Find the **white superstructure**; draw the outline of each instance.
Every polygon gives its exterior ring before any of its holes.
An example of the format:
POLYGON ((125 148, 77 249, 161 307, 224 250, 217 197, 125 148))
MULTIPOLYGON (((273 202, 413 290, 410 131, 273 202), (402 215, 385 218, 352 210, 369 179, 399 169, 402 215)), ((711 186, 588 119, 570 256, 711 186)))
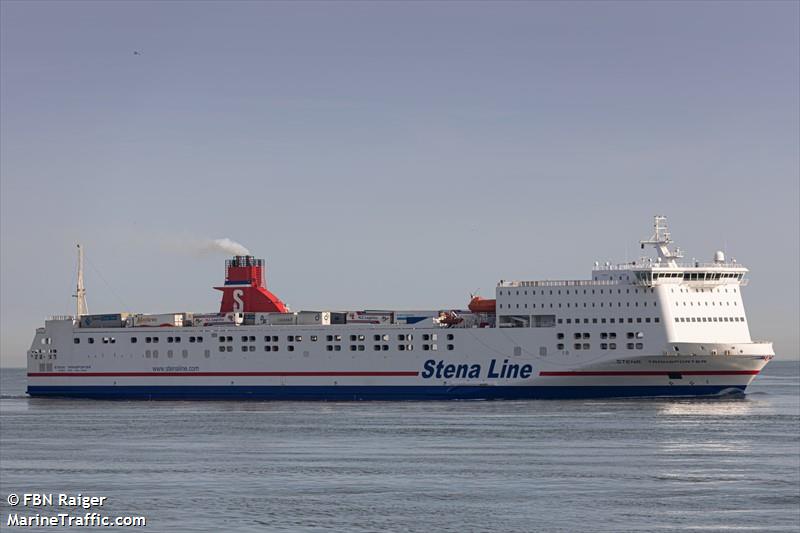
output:
POLYGON ((654 235, 641 244, 655 247, 658 256, 620 265, 595 264, 590 280, 502 281, 496 287, 496 301, 473 299, 469 310, 397 311, 376 310, 290 312, 264 285, 263 261, 246 256, 228 260, 221 313, 201 316, 190 313, 145 316, 120 314, 54 318, 38 329, 28 355, 29 394, 114 398, 405 399, 484 398, 557 398, 621 396, 704 395, 743 391, 775 353, 770 342, 752 341, 741 295, 747 269, 716 252, 713 263, 680 263, 681 253, 670 248, 671 240, 664 217, 656 217, 654 235))

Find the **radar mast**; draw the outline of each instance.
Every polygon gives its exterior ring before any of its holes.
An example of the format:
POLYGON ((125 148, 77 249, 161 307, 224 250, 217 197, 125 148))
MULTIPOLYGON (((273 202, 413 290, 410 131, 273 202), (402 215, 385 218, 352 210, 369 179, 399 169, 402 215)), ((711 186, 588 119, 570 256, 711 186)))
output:
POLYGON ((652 245, 657 249, 659 260, 673 266, 677 266, 677 259, 682 258, 683 254, 681 250, 677 248, 673 251, 667 246, 673 242, 667 224, 665 216, 657 215, 654 218, 654 233, 650 239, 640 241, 642 250, 647 245, 652 245))

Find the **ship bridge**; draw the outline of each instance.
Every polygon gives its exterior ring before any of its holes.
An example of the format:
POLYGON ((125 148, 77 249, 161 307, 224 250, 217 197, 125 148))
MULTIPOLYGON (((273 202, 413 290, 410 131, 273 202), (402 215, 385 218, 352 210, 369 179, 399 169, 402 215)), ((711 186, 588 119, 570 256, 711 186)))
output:
POLYGON ((694 287, 710 287, 729 284, 748 285, 745 275, 749 270, 734 260, 727 261, 723 251, 715 252, 713 261, 703 263, 698 261, 686 262, 678 262, 683 256, 681 249, 669 247, 673 242, 666 223, 666 217, 656 215, 654 222, 654 233, 649 239, 640 241, 642 249, 649 245, 653 246, 657 253, 657 257, 643 257, 638 260, 628 263, 612 265, 609 261, 602 265, 596 261, 592 273, 592 279, 596 281, 617 280, 639 285, 651 286, 662 284, 688 284, 694 287))

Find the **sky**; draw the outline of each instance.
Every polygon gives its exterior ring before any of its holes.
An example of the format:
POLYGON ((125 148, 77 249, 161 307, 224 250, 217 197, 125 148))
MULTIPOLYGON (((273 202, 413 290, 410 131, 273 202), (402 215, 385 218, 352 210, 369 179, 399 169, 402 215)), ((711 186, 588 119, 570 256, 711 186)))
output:
POLYGON ((800 2, 290 2, 3 2, 0 12, 0 365, 21 367, 34 332, 49 315, 74 313, 75 242, 84 244, 89 312, 216 311, 225 255, 198 251, 206 239, 231 238, 267 260, 269 288, 295 309, 463 308, 474 291, 491 297, 498 279, 587 279, 594 261, 624 261, 638 256, 638 240, 650 237, 653 214, 668 215, 673 237, 691 259, 710 260, 719 248, 752 270, 744 296, 752 338, 773 340, 780 358, 798 358, 800 319, 800 2))

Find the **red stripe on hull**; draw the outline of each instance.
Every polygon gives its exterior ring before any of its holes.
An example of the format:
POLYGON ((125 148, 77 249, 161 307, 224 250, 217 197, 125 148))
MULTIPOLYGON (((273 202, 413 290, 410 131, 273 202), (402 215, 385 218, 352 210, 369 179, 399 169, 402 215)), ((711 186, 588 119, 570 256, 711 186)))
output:
POLYGON ((336 371, 320 371, 318 372, 126 372, 122 373, 112 372, 48 372, 28 373, 27 377, 156 377, 160 376, 167 377, 248 377, 292 377, 296 376, 311 377, 368 377, 372 376, 385 377, 416 377, 420 373, 415 371, 393 371, 381 372, 359 371, 346 372, 336 371))
POLYGON ((759 370, 741 370, 719 371, 682 371, 676 370, 674 371, 587 371, 565 372, 540 372, 539 376, 556 377, 585 376, 658 376, 674 374, 710 376, 713 375, 755 375, 759 374, 759 370))

